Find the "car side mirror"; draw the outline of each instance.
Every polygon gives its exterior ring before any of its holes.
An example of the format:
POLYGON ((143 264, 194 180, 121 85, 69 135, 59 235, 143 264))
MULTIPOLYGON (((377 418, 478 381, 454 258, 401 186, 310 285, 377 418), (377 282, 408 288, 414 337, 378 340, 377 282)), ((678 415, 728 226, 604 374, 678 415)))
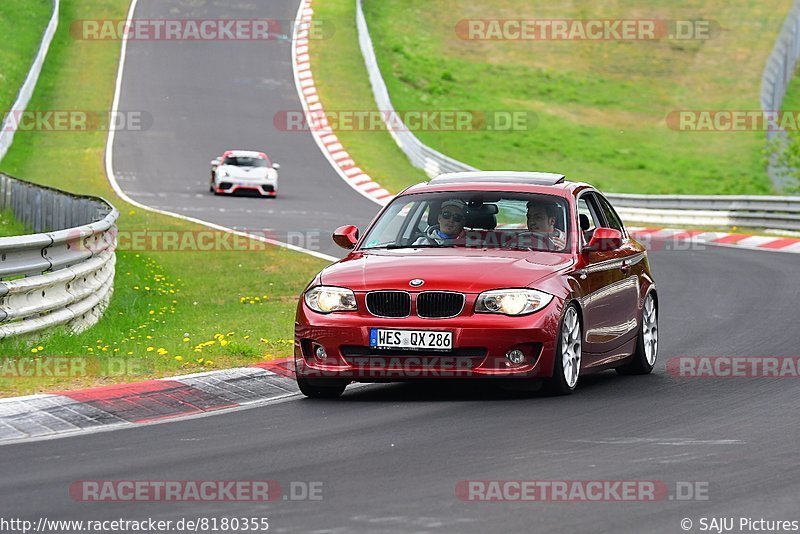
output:
POLYGON ((276 170, 280 169, 280 164, 277 163, 273 163, 272 166, 272 168, 276 170))
POLYGON ((339 246, 348 250, 353 249, 358 240, 359 232, 358 227, 351 225, 346 225, 340 227, 335 230, 332 236, 333 241, 339 246))
POLYGON ((622 246, 622 233, 616 229, 600 227, 595 229, 589 243, 582 250, 591 252, 608 251, 614 250, 622 246))
POLYGON ((218 166, 221 164, 221 160, 217 159, 213 160, 210 163, 211 166, 218 166))

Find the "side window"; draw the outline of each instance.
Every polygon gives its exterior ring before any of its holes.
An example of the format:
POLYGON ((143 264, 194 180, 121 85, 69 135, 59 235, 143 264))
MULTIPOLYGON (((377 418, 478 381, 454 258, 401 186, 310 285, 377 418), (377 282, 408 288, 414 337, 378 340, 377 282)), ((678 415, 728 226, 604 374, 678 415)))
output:
POLYGON ((599 195, 593 195, 599 204, 603 212, 608 227, 618 230, 624 234, 624 227, 620 219, 608 201, 603 197, 599 195))
POLYGON ((577 206, 578 210, 578 228, 580 228, 583 241, 584 244, 589 242, 596 228, 602 226, 602 220, 600 217, 600 210, 597 205, 594 195, 589 193, 581 196, 578 200, 577 206))

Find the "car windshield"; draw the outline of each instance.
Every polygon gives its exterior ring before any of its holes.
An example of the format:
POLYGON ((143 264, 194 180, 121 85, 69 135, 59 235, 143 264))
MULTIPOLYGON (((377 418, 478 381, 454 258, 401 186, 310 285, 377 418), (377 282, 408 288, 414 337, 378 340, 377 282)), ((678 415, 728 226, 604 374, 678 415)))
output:
POLYGON ((268 167, 268 161, 260 157, 240 156, 227 156, 224 160, 223 164, 226 165, 241 167, 268 167))
POLYGON ((561 252, 569 252, 569 220, 566 200, 558 196, 537 194, 477 191, 462 191, 455 193, 432 193, 407 195, 396 198, 387 208, 366 236, 360 250, 436 247, 467 247, 483 249, 496 248, 561 252))

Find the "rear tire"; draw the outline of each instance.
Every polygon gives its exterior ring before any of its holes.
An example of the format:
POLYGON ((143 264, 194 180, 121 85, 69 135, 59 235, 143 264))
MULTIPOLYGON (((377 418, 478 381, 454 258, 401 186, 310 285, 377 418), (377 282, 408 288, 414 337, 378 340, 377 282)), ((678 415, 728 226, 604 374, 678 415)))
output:
POLYGON ((637 338, 637 342, 633 357, 630 362, 615 369, 621 375, 640 375, 652 373, 657 358, 658 342, 658 327, 657 308, 652 292, 646 296, 642 314, 642 319, 640 329, 637 338))
POLYGON ((341 380, 331 380, 333 379, 315 381, 300 377, 297 377, 297 383, 300 390, 305 396, 310 398, 333 399, 340 397, 344 391, 348 382, 341 380))
POLYGON ((552 395, 564 395, 571 394, 576 388, 580 372, 582 352, 582 332, 579 314, 576 305, 570 303, 565 312, 560 325, 554 360, 552 377, 545 382, 545 391, 552 395))

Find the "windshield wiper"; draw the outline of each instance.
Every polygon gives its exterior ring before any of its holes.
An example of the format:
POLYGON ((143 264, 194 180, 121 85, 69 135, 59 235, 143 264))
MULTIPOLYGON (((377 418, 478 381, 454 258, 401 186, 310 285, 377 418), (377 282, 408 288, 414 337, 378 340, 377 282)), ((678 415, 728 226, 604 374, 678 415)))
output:
POLYGON ((440 245, 421 244, 413 245, 409 245, 391 244, 389 245, 368 247, 364 247, 362 250, 368 251, 369 250, 391 250, 409 248, 440 248, 440 245))

